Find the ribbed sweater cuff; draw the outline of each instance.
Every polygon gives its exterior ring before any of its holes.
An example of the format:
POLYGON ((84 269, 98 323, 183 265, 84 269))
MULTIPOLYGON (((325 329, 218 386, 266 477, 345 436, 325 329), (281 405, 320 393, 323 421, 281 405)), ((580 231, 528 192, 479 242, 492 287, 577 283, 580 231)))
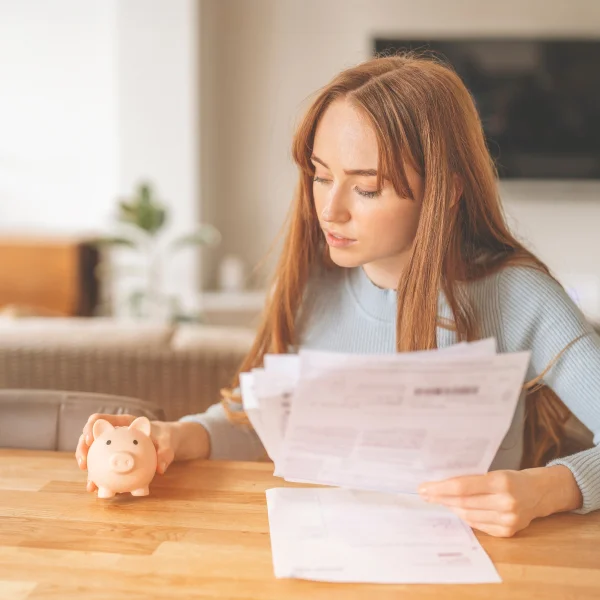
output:
POLYGON ((598 468, 600 464, 600 446, 596 446, 592 448, 567 457, 562 458, 551 461, 547 466, 563 465, 570 469, 573 474, 582 494, 583 500, 582 507, 572 512, 581 514, 585 514, 600 508, 600 469, 598 468))

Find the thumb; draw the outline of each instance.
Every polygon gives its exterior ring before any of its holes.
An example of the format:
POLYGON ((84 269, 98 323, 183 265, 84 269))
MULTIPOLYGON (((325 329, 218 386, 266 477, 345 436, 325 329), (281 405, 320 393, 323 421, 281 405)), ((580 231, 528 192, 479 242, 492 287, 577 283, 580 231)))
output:
POLYGON ((169 465, 171 464, 174 458, 174 451, 170 445, 166 446, 161 446, 160 443, 157 447, 157 472, 160 474, 164 474, 169 465))

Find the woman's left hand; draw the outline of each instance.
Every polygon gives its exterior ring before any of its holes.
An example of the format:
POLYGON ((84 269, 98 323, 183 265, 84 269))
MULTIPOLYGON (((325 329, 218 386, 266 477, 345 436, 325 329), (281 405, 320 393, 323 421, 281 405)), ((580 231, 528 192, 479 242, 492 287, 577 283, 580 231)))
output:
POLYGON ((438 482, 426 483, 419 487, 419 493, 428 501, 446 506, 460 517, 471 527, 497 537, 511 537, 517 532, 525 528, 536 518, 564 510, 573 510, 581 499, 579 490, 571 473, 565 466, 536 468, 519 471, 505 470, 489 472, 483 475, 457 477, 438 482), (573 496, 569 499, 565 498, 563 504, 548 505, 548 499, 553 493, 560 495, 560 483, 566 483, 573 496))

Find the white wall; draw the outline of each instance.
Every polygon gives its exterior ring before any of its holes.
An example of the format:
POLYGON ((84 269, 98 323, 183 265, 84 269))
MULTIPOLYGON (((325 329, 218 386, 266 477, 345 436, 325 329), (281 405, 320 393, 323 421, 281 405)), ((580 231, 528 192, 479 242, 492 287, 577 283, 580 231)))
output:
POLYGON ((26 0, 0 0, 0 230, 79 233, 96 227, 107 220, 117 189, 117 83, 115 79, 115 0, 99 2, 82 2, 78 0, 26 0))
MULTIPOLYGON (((310 95, 340 70, 370 56, 373 35, 421 35, 439 34, 600 36, 600 2, 593 0, 544 0, 464 1, 431 0, 418 3, 411 0, 266 0, 216 2, 218 35, 215 56, 218 74, 213 92, 219 100, 212 124, 218 133, 215 157, 217 221, 226 234, 222 252, 238 252, 251 266, 261 258, 275 236, 287 212, 296 177, 289 150, 294 125, 310 95)), ((527 240, 563 279, 600 278, 600 184, 527 183, 503 185, 507 210, 518 233, 527 240)), ((587 301, 587 308, 600 313, 600 296, 587 301)))
MULTIPOLYGON (((170 233, 180 232, 200 219, 218 224, 225 236, 220 250, 203 253, 210 259, 205 280, 215 283, 216 259, 229 252, 241 255, 250 268, 262 258, 274 239, 287 213, 297 175, 288 151, 295 124, 311 95, 341 69, 369 57, 374 34, 600 35, 600 1, 543 0, 488 2, 479 0, 414 2, 410 0, 90 0, 0 0, 0 231, 38 231, 82 233, 110 225, 117 196, 130 192, 134 183, 145 176, 153 179, 161 196, 174 208, 170 233)), ((582 288, 600 278, 600 184, 512 183, 503 185, 505 203, 515 228, 568 284, 569 279, 582 288)), ((189 253, 173 263, 166 285, 187 297, 195 294, 199 258, 189 253)), ((600 300, 591 288, 587 308, 600 314, 600 300)))
MULTIPOLYGON (((147 178, 155 184, 157 193, 169 208, 171 216, 164 234, 165 239, 191 231, 200 218, 199 177, 199 91, 199 13, 197 0, 119 0, 117 4, 117 23, 118 55, 117 68, 119 152, 118 179, 120 192, 130 192, 139 181, 147 178)), ((193 306, 199 283, 199 257, 197 252, 187 248, 166 265, 164 281, 165 291, 178 294, 185 305, 193 306)))
MULTIPOLYGON (((117 199, 130 193, 141 178, 152 181, 173 214, 166 235, 188 232, 199 220, 199 131, 198 0, 0 0, 0 231, 82 235, 108 231, 113 224, 117 199)), ((198 286, 198 254, 188 249, 169 265, 165 283, 167 291, 178 293, 188 305, 198 286)), ((131 260, 123 255, 118 262, 131 260)))

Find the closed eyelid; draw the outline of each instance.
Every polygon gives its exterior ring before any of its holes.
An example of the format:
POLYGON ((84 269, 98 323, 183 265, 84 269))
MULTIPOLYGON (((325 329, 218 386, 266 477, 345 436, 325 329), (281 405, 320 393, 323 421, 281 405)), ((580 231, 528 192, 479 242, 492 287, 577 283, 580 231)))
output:
MULTIPOLYGON (((375 176, 367 175, 354 174, 347 177, 349 181, 354 181, 358 183, 359 181, 364 180, 365 185, 372 185, 375 178, 375 176)), ((329 174, 317 173, 316 168, 312 175, 313 179, 324 180, 330 181, 333 177, 329 174)), ((388 180, 384 178, 383 187, 386 187, 388 180)))

